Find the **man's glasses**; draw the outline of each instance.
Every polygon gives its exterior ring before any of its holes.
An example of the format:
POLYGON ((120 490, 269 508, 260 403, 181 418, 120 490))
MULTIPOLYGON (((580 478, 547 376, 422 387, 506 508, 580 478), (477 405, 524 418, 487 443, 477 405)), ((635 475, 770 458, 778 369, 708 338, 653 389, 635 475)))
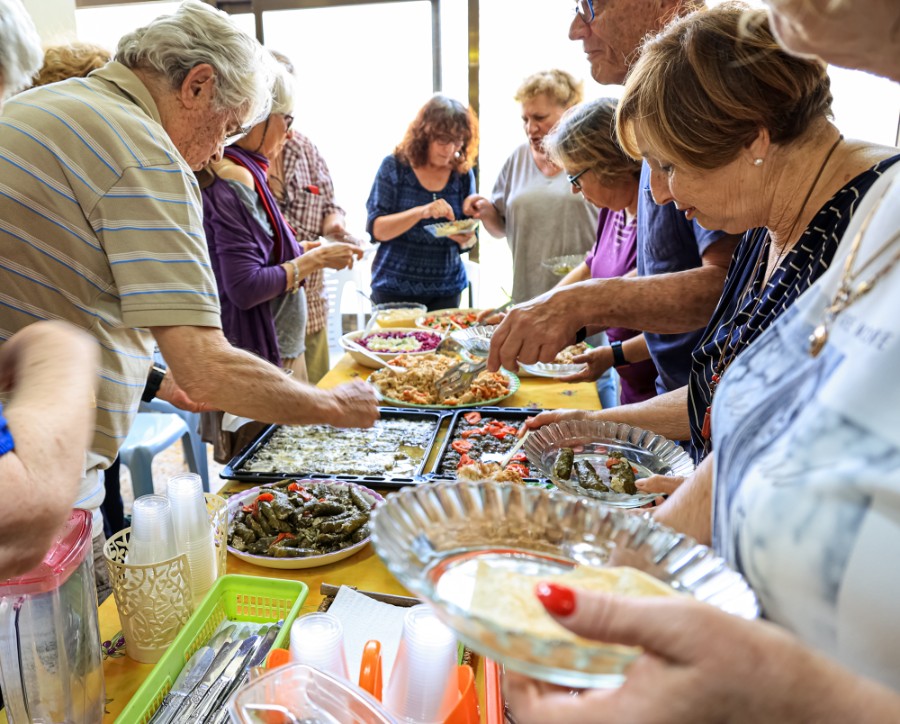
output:
POLYGON ((567 175, 567 179, 571 185, 579 191, 582 191, 582 187, 579 180, 581 176, 589 170, 587 168, 574 175, 567 175))
POLYGON ((593 0, 576 0, 576 14, 585 24, 589 24, 595 19, 595 14, 593 4, 593 0))
POLYGON ((230 145, 239 140, 248 134, 252 128, 252 125, 247 125, 245 126, 241 126, 235 131, 227 132, 223 143, 225 146, 230 145))

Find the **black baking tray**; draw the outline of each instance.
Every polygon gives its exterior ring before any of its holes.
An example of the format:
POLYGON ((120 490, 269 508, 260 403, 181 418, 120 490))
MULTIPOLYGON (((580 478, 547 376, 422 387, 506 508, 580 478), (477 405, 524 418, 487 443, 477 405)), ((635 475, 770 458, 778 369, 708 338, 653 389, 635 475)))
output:
MULTIPOLYGON (((453 413, 446 436, 434 463, 433 470, 424 476, 430 481, 456 480, 455 470, 453 473, 440 471, 441 464, 447 454, 451 444, 455 438, 456 431, 464 415, 473 412, 478 412, 484 417, 489 417, 506 422, 520 424, 527 418, 537 415, 544 410, 533 408, 491 407, 477 407, 462 409, 453 413)), ((528 477, 523 479, 527 483, 547 483, 546 478, 528 477)))
MULTIPOLYGON (((367 487, 402 487, 423 482, 423 472, 440 431, 442 420, 450 414, 446 411, 383 407, 379 410, 382 419, 431 420, 435 422, 434 431, 425 449, 424 456, 413 476, 392 476, 388 474, 381 476, 367 476, 352 474, 326 474, 316 470, 302 471, 286 473, 277 471, 265 472, 240 471, 241 466, 256 454, 259 449, 264 446, 281 425, 272 425, 264 430, 223 468, 220 477, 241 482, 258 484, 288 479, 322 477, 358 483, 367 487)), ((336 434, 340 434, 341 430, 337 427, 336 434)))

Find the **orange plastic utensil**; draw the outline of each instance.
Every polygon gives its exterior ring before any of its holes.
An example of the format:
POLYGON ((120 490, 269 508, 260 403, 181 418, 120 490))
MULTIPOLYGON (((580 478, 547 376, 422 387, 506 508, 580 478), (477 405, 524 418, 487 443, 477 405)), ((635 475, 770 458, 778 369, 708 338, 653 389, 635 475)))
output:
POLYGON ((274 648, 269 653, 266 660, 266 669, 273 669, 290 663, 290 652, 288 649, 278 648, 274 648))
POLYGON ((502 724, 505 720, 505 706, 502 694, 500 676, 500 667, 494 660, 483 658, 485 697, 485 724, 502 724))
POLYGON ((477 693, 475 687, 475 675, 471 667, 467 665, 457 666, 457 675, 460 697, 456 705, 444 721, 444 724, 480 724, 480 719, 478 709, 477 693))
POLYGON ((364 647, 361 663, 359 678, 359 686, 378 700, 382 700, 383 675, 382 670, 381 643, 376 640, 369 640, 364 647))

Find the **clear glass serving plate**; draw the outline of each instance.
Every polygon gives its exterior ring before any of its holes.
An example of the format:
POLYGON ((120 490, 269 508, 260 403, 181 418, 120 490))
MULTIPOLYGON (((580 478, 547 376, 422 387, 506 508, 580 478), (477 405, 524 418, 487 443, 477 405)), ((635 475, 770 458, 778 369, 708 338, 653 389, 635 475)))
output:
POLYGON ((450 337, 461 344, 471 354, 483 357, 489 355, 491 337, 496 329, 496 325, 484 325, 478 324, 467 328, 459 330, 455 330, 450 333, 450 337))
POLYGON ((556 275, 562 277, 566 275, 581 264, 585 259, 585 254, 573 254, 553 257, 546 259, 541 262, 542 266, 556 275))
POLYGON ((611 451, 621 452, 637 470, 636 478, 644 478, 657 474, 662 475, 685 476, 693 472, 695 464, 687 452, 674 442, 655 433, 621 423, 592 420, 565 420, 558 423, 552 423, 534 431, 525 442, 523 449, 532 465, 538 468, 560 489, 577 496, 592 498, 617 507, 639 507, 658 497, 650 492, 633 495, 611 492, 602 492, 581 486, 574 472, 565 480, 554 473, 554 464, 561 448, 573 448, 575 461, 588 460, 604 483, 610 478, 605 464, 611 451))
POLYGON ((378 556, 405 587, 432 604, 440 617, 469 648, 524 674, 568 687, 613 687, 622 684, 626 667, 640 651, 611 644, 548 640, 473 614, 472 608, 476 572, 480 563, 534 577, 535 585, 546 575, 562 573, 579 564, 595 567, 620 565, 635 567, 670 585, 673 589, 748 620, 759 616, 758 600, 743 578, 708 548, 649 519, 559 492, 508 484, 451 482, 406 489, 391 495, 375 510, 371 538, 378 556))

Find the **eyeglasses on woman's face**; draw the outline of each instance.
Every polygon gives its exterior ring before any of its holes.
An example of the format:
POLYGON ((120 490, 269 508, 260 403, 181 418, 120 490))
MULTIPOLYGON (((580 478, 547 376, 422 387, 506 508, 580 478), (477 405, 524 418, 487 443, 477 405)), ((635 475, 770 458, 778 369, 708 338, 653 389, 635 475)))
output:
POLYGON ((294 121, 294 116, 291 114, 284 114, 283 116, 285 127, 286 132, 290 130, 294 121))
POLYGON ((572 175, 572 174, 567 175, 567 179, 572 186, 579 191, 583 191, 581 184, 579 180, 589 169, 586 168, 576 174, 572 175))
POLYGON ((593 0, 576 0, 575 9, 576 14, 584 23, 589 25, 595 19, 595 14, 593 4, 593 0))

